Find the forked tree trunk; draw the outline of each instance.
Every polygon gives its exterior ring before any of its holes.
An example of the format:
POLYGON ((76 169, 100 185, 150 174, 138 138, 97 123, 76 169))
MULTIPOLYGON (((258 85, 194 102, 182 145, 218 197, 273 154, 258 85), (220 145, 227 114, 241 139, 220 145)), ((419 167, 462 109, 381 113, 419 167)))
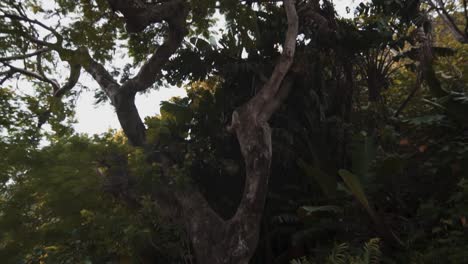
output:
POLYGON ((188 222, 188 230, 198 263, 229 264, 247 264, 254 253, 258 243, 261 218, 267 192, 270 172, 271 154, 271 137, 270 128, 267 123, 261 124, 247 118, 239 123, 239 127, 236 131, 245 161, 246 169, 246 178, 244 194, 236 214, 229 220, 223 220, 209 209, 205 211, 199 208, 200 203, 194 206, 193 202, 199 199, 190 196, 190 202, 186 202, 185 212, 188 222), (189 208, 200 211, 195 212, 189 208))
POLYGON ((245 163, 246 175, 244 189, 241 201, 236 212, 230 220, 222 220, 207 204, 199 194, 184 196, 181 203, 188 221, 187 227, 198 263, 229 264, 248 264, 257 247, 259 236, 260 224, 268 189, 268 184, 272 154, 271 131, 268 120, 286 98, 292 86, 292 78, 285 78, 293 62, 298 31, 298 19, 293 0, 285 0, 284 5, 288 22, 288 27, 283 48, 283 52, 269 79, 255 96, 233 113, 232 120, 229 130, 236 134, 245 163))
MULTIPOLYGON (((161 186, 158 194, 154 194, 156 202, 163 208, 171 208, 178 207, 182 213, 198 264, 247 264, 254 253, 258 244, 260 224, 268 188, 272 151, 270 127, 267 121, 286 98, 292 85, 291 78, 285 78, 293 62, 298 31, 298 20, 294 0, 284 0, 283 4, 287 15, 288 26, 282 53, 270 77, 257 94, 233 113, 232 123, 229 128, 237 136, 246 167, 246 177, 242 199, 234 216, 228 220, 222 219, 210 206, 207 201, 195 187, 188 187, 181 190, 171 187, 174 185, 161 186)), ((108 96, 116 109, 122 128, 132 145, 146 147, 145 128, 134 103, 135 93, 148 89, 156 81, 162 67, 181 44, 186 33, 186 20, 188 13, 188 4, 183 0, 169 0, 155 5, 139 0, 108 0, 111 7, 123 14, 129 32, 138 33, 152 23, 168 22, 168 32, 164 42, 141 68, 135 77, 119 85, 101 65, 92 59, 86 51, 82 56, 86 61, 83 66, 87 72, 91 74, 108 96)), ((163 169, 172 165, 161 162, 163 169)))
MULTIPOLYGON (((171 184, 172 180, 161 176, 163 182, 167 179, 167 184, 163 184, 151 194, 163 213, 173 210, 181 212, 199 264, 247 264, 254 253, 258 243, 260 222, 267 193, 272 153, 271 136, 268 120, 287 96, 292 85, 291 78, 285 78, 293 62, 298 31, 298 20, 294 0, 284 0, 283 4, 286 12, 288 25, 282 54, 276 64, 271 76, 255 96, 234 112, 230 129, 237 136, 246 167, 246 177, 242 199, 234 216, 228 220, 222 219, 210 206, 207 201, 195 187, 178 188, 171 184)), ((113 11, 122 13, 128 33, 139 33, 152 24, 159 23, 167 23, 167 33, 163 43, 156 49, 134 76, 120 85, 99 61, 94 60, 86 47, 71 49, 62 45, 63 37, 53 29, 44 27, 57 37, 57 43, 51 43, 31 37, 31 41, 42 49, 30 56, 53 50, 58 53, 63 61, 70 63, 70 76, 66 84, 61 87, 55 82, 35 73, 9 65, 11 71, 20 73, 50 84, 54 87, 54 96, 60 97, 71 89, 77 82, 82 68, 91 75, 110 100, 116 111, 121 127, 133 146, 151 149, 146 139, 146 129, 134 102, 136 93, 149 89, 157 80, 164 66, 181 45, 188 30, 187 21, 190 5, 186 0, 147 1, 143 0, 107 0, 113 11)), ((113 175, 109 178, 119 182, 119 191, 116 196, 126 196, 132 204, 138 205, 138 200, 130 194, 130 174, 124 162, 120 162, 117 168, 108 169, 113 175)), ((163 171, 173 165, 168 157, 162 157, 160 163, 163 171)))

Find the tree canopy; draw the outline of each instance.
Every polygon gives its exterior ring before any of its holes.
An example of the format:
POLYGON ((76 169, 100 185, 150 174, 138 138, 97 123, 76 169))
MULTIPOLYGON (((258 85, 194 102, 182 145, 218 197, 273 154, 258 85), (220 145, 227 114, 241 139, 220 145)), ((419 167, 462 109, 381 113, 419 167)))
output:
POLYGON ((0 258, 7 263, 210 263, 468 263, 467 242, 468 176, 468 63, 468 8, 465 0, 374 0, 360 3, 350 18, 339 17, 331 0, 289 0, 125 0, 5 0, 0 5, 0 258), (112 104, 122 129, 97 135, 78 134, 73 129, 76 101, 84 89, 95 93, 95 104, 112 104), (134 96, 166 86, 187 90, 187 95, 161 103, 159 115, 144 118, 139 114, 134 96))

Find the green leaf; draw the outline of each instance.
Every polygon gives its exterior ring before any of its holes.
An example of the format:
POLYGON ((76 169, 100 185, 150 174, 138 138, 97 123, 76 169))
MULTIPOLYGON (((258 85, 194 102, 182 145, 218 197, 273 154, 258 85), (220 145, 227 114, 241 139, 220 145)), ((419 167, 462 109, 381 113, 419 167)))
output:
POLYGON ((374 137, 372 135, 368 135, 365 131, 363 131, 355 136, 351 145, 352 153, 352 171, 358 175, 362 177, 361 180, 365 180, 369 177, 369 173, 372 163, 376 156, 377 148, 374 137))
POLYGON ((427 115, 409 119, 403 120, 409 124, 417 126, 426 125, 433 125, 439 123, 446 118, 445 117, 444 115, 436 114, 434 115, 427 115))
POLYGON ((328 205, 324 205, 326 206, 302 206, 301 209, 305 211, 308 215, 318 212, 327 212, 338 213, 342 212, 342 209, 340 207, 336 206, 328 205))
POLYGON ((336 196, 337 184, 337 180, 335 176, 328 175, 319 168, 318 167, 314 167, 304 161, 304 160, 300 159, 299 161, 298 159, 298 164, 305 172, 307 176, 314 179, 319 185, 323 192, 326 196, 331 198, 336 196))
POLYGON ((341 177, 354 196, 361 204, 366 210, 372 218, 376 219, 377 216, 374 211, 370 206, 368 199, 360 182, 357 176, 347 170, 343 169, 339 169, 338 173, 341 177))

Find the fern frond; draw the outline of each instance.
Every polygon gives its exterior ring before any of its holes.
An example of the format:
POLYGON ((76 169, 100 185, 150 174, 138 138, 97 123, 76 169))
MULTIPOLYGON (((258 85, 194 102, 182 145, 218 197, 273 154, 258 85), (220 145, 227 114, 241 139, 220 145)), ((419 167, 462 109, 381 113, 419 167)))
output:
POLYGON ((348 252, 349 245, 346 243, 340 243, 342 244, 335 245, 335 246, 332 251, 328 258, 328 263, 333 264, 347 264, 348 252))
POLYGON ((312 264, 312 263, 308 261, 306 257, 304 257, 306 256, 302 257, 299 259, 295 259, 291 260, 290 264, 312 264))
POLYGON ((378 238, 371 238, 364 246, 364 259, 366 264, 379 264, 381 259, 380 243, 380 239, 378 238))

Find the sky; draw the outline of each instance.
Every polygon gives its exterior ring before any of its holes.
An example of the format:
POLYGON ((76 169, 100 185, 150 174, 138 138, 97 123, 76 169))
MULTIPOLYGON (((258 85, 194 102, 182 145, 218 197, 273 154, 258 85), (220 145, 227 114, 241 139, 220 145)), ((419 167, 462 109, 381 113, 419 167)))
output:
MULTIPOLYGON (((76 107, 76 116, 77 122, 74 126, 75 130, 80 133, 99 134, 107 131, 110 129, 119 129, 120 127, 117 117, 113 108, 108 102, 97 105, 94 105, 94 94, 90 91, 83 91, 78 99, 76 107)), ((137 95, 135 103, 139 111, 141 117, 152 116, 159 114, 159 109, 161 101, 167 100, 174 96, 185 96, 185 91, 183 88, 174 87, 170 88, 160 88, 157 90, 153 90, 148 93, 137 95)), ((347 14, 346 9, 348 5, 352 11, 361 1, 357 0, 333 0, 338 14, 344 17, 349 17, 353 14, 347 14)), ((89 87, 96 87, 97 85, 88 75, 79 82, 89 87)), ((121 58, 123 64, 126 58, 121 58)), ((52 1, 50 0, 46 0, 43 2, 52 1)))

